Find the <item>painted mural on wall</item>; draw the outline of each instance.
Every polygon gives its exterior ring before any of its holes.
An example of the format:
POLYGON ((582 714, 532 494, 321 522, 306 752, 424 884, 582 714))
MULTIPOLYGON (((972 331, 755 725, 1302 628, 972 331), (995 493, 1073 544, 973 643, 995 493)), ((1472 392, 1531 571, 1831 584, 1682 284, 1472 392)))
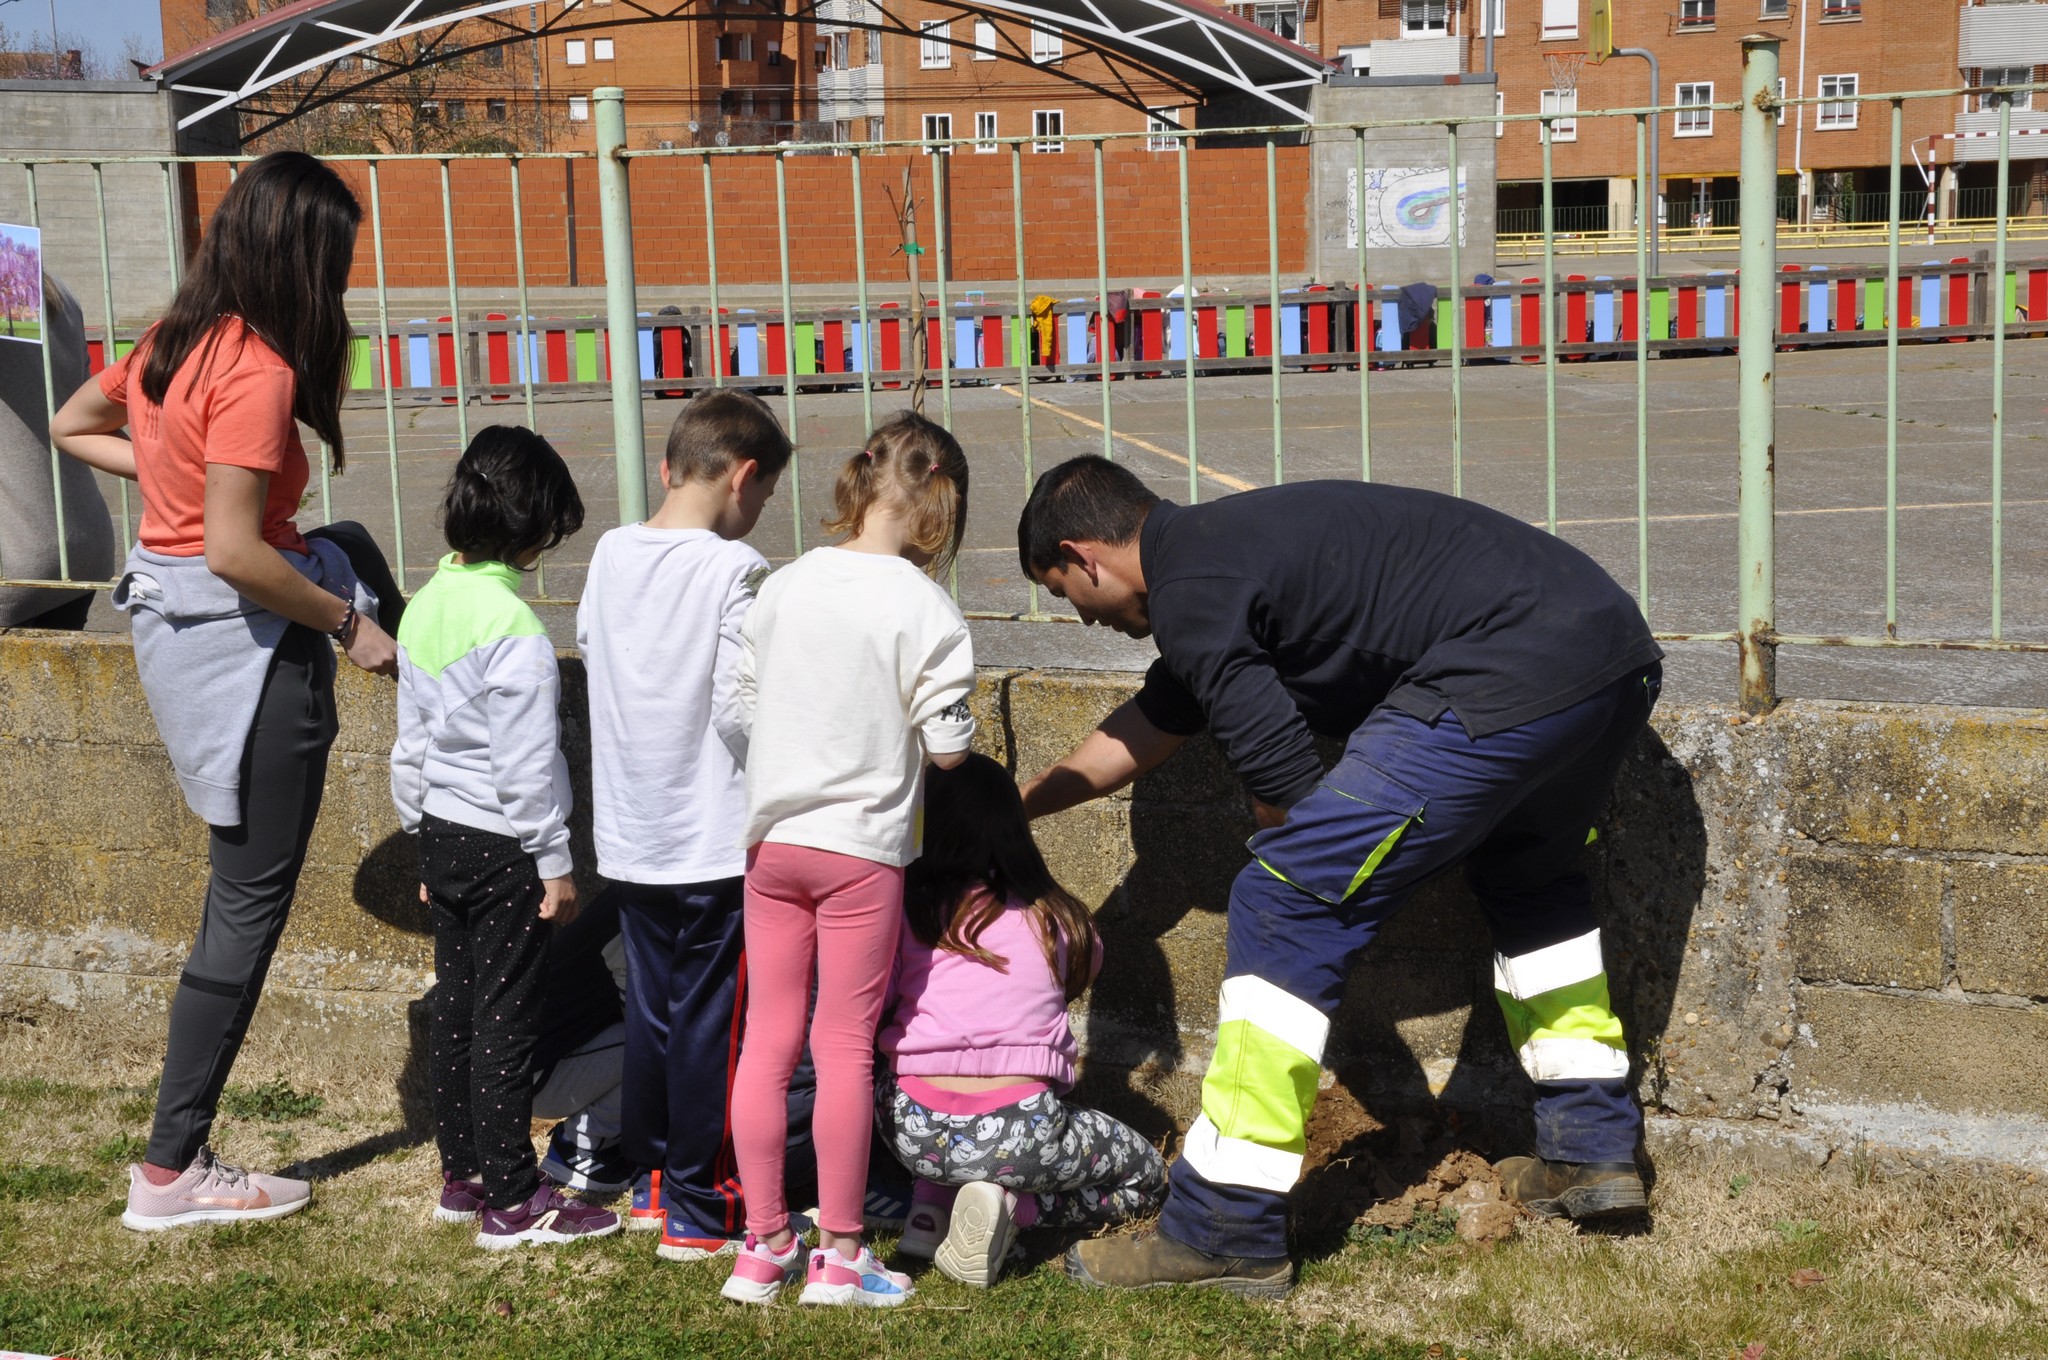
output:
MULTIPOLYGON (((1347 247, 1358 248, 1362 229, 1367 250, 1395 247, 1438 247, 1450 245, 1452 210, 1449 174, 1446 167, 1390 167, 1365 170, 1362 187, 1358 169, 1347 170, 1347 247)), ((1462 167, 1459 172, 1456 213, 1459 246, 1466 245, 1468 174, 1462 167)))

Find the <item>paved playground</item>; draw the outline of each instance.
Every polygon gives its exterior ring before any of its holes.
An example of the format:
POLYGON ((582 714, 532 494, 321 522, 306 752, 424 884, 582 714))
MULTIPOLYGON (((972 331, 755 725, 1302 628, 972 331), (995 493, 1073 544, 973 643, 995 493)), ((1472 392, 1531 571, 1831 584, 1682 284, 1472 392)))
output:
MULTIPOLYGON (((1882 633, 1884 618, 1884 351, 1878 347, 1787 353, 1778 357, 1778 627, 1795 633, 1882 633)), ((1901 636, 1978 638, 1990 629, 1991 346, 1980 344, 1907 345, 1899 357, 1899 607, 1901 636)), ((1735 624, 1736 366, 1732 356, 1654 360, 1650 366, 1649 534, 1651 623, 1660 632, 1724 631, 1735 624)), ((1637 580, 1634 362, 1562 363, 1557 376, 1558 528, 1632 588, 1637 580)), ((1031 605, 1015 561, 1014 522, 1028 485, 1022 411, 1014 386, 956 388, 953 419, 976 470, 971 522, 959 570, 960 601, 969 610, 1021 613, 1031 605)), ((1780 688, 1791 695, 2034 705, 2048 692, 2048 656, 1784 648, 1780 688)), ((2048 641, 2048 342, 2020 341, 2009 346, 2005 451, 2005 636, 2048 641)), ((1463 374, 1464 493, 1534 522, 1546 517, 1545 378, 1540 363, 1467 367, 1463 374)), ((1370 385, 1375 478, 1448 491, 1452 486, 1450 370, 1439 367, 1373 372, 1370 385)), ((1208 377, 1196 383, 1198 488, 1205 499, 1273 481, 1273 399, 1269 377, 1208 377)), ((801 395, 796 416, 801 476, 772 502, 755 538, 772 560, 793 556, 798 497, 805 545, 817 544, 837 465, 864 432, 858 391, 801 395)), ((546 562, 547 596, 573 600, 596 535, 617 520, 610 403, 544 400, 536 406, 537 424, 570 458, 589 505, 588 528, 546 562)), ((1281 404, 1286 480, 1360 475, 1357 373, 1287 374, 1281 404)), ((436 400, 397 407, 397 463, 409 584, 423 582, 441 550, 434 510, 458 444, 455 409, 436 400)), ((1112 384, 1113 452, 1173 499, 1188 498, 1186 389, 1177 379, 1112 384)), ((1135 668, 1149 660, 1151 647, 1069 624, 978 624, 981 656, 990 663, 1135 668)), ((330 485, 333 517, 360 519, 389 544, 394 495, 383 411, 349 411, 349 471, 330 485)), ((1033 383, 1029 463, 1034 470, 1104 446, 1098 383, 1033 383)), ((1671 694, 1687 701, 1725 700, 1734 694, 1733 650, 1727 643, 1674 645, 1671 694)), ((645 404, 649 479, 678 402, 645 404)), ((518 400, 468 409, 469 427, 524 417, 518 400)), ((574 630, 567 607, 543 611, 565 644, 574 630)), ((900 389, 873 393, 878 414, 908 400, 900 389)), ((317 481, 306 519, 322 518, 317 481)))

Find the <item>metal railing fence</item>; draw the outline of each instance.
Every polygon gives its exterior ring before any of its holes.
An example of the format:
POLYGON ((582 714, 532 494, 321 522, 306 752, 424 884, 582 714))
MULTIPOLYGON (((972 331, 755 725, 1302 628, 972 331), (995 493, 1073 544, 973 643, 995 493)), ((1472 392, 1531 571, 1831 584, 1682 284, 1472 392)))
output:
MULTIPOLYGON (((1559 528, 1558 375, 1577 358, 1633 358, 1634 592, 1661 640, 1735 643, 1743 656, 1742 705, 1758 711, 1775 702, 1775 650, 1782 645, 2048 652, 2048 642, 2009 637, 2005 627, 2005 371, 2008 339, 2048 332, 2048 263, 2008 261, 2012 138, 2010 92, 1984 94, 2000 107, 1994 248, 1988 261, 1901 262, 1901 234, 1916 226, 1909 194, 1885 197, 1887 261, 1792 278, 1779 276, 1778 107, 1825 101, 1776 99, 1777 43, 1745 39, 1744 98, 1711 107, 1739 115, 1742 137, 1739 270, 1732 275, 1652 277, 1648 222, 1634 224, 1634 275, 1621 278, 1560 277, 1549 114, 1405 119, 1326 125, 839 145, 856 241, 852 299, 799 311, 792 288, 788 147, 627 148, 622 90, 595 92, 607 305, 603 327, 537 315, 529 293, 519 177, 526 162, 589 156, 354 156, 364 166, 377 326, 359 340, 360 389, 384 409, 396 567, 404 576, 405 502, 397 428, 403 376, 417 345, 442 362, 431 398, 449 400, 464 443, 473 403, 521 401, 529 424, 553 373, 574 369, 564 389, 610 383, 620 521, 645 515, 644 397, 740 383, 780 392, 786 425, 806 460, 799 405, 823 388, 857 391, 868 424, 878 391, 922 378, 936 386, 941 421, 953 422, 955 391, 972 382, 1014 399, 1025 489, 1034 480, 1033 389, 1051 378, 1097 381, 1102 452, 1118 456, 1119 378, 1161 376, 1183 387, 1184 431, 1173 460, 1186 466, 1188 500, 1204 496, 1197 380, 1222 371, 1265 375, 1271 401, 1271 482, 1287 479, 1286 379, 1331 386, 1333 373, 1356 372, 1357 475, 1374 476, 1374 375, 1397 363, 1445 361, 1451 490, 1464 495, 1467 366, 1478 359, 1542 365, 1544 526, 1559 528), (1348 138, 1355 184, 1367 183, 1369 137, 1378 130, 1433 129, 1443 136, 1439 217, 1451 277, 1466 277, 1460 136, 1487 136, 1498 122, 1538 122, 1543 142, 1543 268, 1525 283, 1462 285, 1434 310, 1435 337, 1376 344, 1399 304, 1382 271, 1401 273, 1401 256, 1355 219, 1356 265, 1349 277, 1283 287, 1275 158, 1282 144, 1348 138), (1851 340, 1884 345, 1883 625, 1880 631, 1792 635, 1775 622, 1774 369, 1779 348, 1851 340), (1989 629, 1903 631, 1899 611, 1899 353, 1907 340, 1989 340, 1989 629), (1690 348, 1739 354, 1738 612, 1721 629, 1662 628, 1651 595, 1652 358, 1690 348), (909 372, 901 355, 906 315, 875 296, 868 274, 866 159, 907 150, 986 155, 1008 157, 1013 273, 1001 297, 956 298, 941 180, 951 155, 930 154, 932 299, 925 323, 939 330, 931 374, 909 372), (1171 140, 1178 179, 1179 286, 1167 297, 1136 297, 1124 323, 1103 320, 1110 287, 1105 148, 1139 138, 1171 140), (1189 194, 1191 151, 1217 138, 1264 148, 1263 202, 1267 226, 1264 283, 1206 295, 1195 284, 1196 208, 1189 194), (704 306, 663 321, 640 313, 633 269, 632 178, 691 163, 703 184, 704 306), (1064 277, 1095 276, 1092 296, 1055 305, 1048 334, 1032 314, 1023 159, 1052 147, 1087 160, 1094 189, 1094 255, 1064 277), (393 323, 380 168, 407 161, 438 165, 447 318, 393 323), (713 165, 735 156, 774 176, 778 305, 743 320, 721 297, 713 165), (517 308, 474 320, 464 312, 448 167, 471 159, 493 162, 510 180, 517 308), (743 326, 752 326, 752 361, 729 346, 743 326), (891 322, 899 348, 893 366, 882 361, 891 322), (664 363, 696 351, 679 371, 664 363)), ((1633 123, 1637 202, 1650 202, 1646 139, 1669 108, 1645 107, 1574 113, 1633 123)), ((1956 89, 1856 96, 1889 113, 1892 183, 1902 183, 1904 107, 1912 100, 1954 101, 1956 89)), ((41 225, 37 179, 60 165, 86 165, 97 184, 110 158, 7 158, 26 177, 31 225, 41 225)), ((161 164, 169 238, 175 242, 180 168, 244 158, 121 158, 161 164)), ((116 317, 104 207, 99 214, 102 315, 116 317)), ((1034 584, 1023 611, 971 611, 981 617, 1052 620, 1034 584)), ((800 551, 806 511, 790 477, 790 529, 800 551)), ((6 579, 0 585, 78 586, 66 557, 55 580, 6 579)), ((103 361, 134 337, 110 324, 98 338, 103 361)), ((132 507, 123 487, 119 511, 124 542, 133 539, 132 507)), ((318 488, 322 516, 332 517, 324 457, 318 488)), ((51 450, 60 542, 65 505, 51 450)))

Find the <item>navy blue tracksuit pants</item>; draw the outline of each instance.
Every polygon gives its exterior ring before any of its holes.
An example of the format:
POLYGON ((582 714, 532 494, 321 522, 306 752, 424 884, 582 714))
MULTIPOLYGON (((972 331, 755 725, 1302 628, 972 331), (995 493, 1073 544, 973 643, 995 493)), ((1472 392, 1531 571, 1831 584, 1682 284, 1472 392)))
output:
POLYGON ((1460 861, 1493 935, 1496 992, 1516 1054, 1536 1086, 1536 1155, 1568 1163, 1631 1161, 1642 1119, 1628 1089, 1628 1057, 1619 1020, 1612 1013, 1589 883, 1576 866, 1621 765, 1657 700, 1662 668, 1652 664, 1565 710, 1476 739, 1448 712, 1433 724, 1382 705, 1353 733, 1339 762, 1279 827, 1261 831, 1249 842, 1253 858, 1232 885, 1216 1047, 1203 1088, 1202 1107, 1174 1167, 1160 1228, 1173 1238, 1212 1254, 1275 1258, 1287 1254, 1286 1195, 1298 1177, 1327 1034, 1353 961, 1417 886, 1460 861))

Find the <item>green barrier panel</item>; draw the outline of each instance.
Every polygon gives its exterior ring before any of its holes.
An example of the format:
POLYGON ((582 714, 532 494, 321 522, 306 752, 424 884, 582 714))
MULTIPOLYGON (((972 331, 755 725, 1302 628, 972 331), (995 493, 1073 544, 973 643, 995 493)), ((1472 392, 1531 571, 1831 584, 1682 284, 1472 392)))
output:
POLYGON ((1439 297, 1436 306, 1436 345, 1441 348, 1449 348, 1451 340, 1452 313, 1453 301, 1447 297, 1439 297))
POLYGON ((1668 286, 1655 288, 1648 295, 1648 306, 1647 338, 1652 341, 1670 339, 1671 307, 1671 290, 1668 286))
POLYGON ((805 322, 795 325, 795 369, 799 376, 817 373, 816 323, 805 322))
POLYGON ((1887 288, 1884 279, 1869 279, 1865 281, 1863 330, 1874 331, 1886 329, 1889 323, 1886 307, 1887 288))
POLYGON ((1007 328, 1010 340, 1011 364, 1022 367, 1028 363, 1028 326, 1022 318, 1009 317, 1000 319, 1000 323, 1007 328))
POLYGON ((2016 272, 2009 272, 2005 277, 2005 320, 2010 323, 2019 321, 2018 278, 2016 272))
POLYGON ((579 330, 574 333, 575 353, 575 380, 579 382, 595 382, 600 380, 600 371, 598 355, 598 336, 594 330, 579 330))
POLYGON ((1248 357, 1249 353, 1247 341, 1246 309, 1242 306, 1232 306, 1225 310, 1225 348, 1227 356, 1235 358, 1248 357))
POLYGON ((372 360, 373 354, 371 340, 366 336, 356 336, 351 338, 349 385, 350 390, 368 390, 374 385, 372 360))

